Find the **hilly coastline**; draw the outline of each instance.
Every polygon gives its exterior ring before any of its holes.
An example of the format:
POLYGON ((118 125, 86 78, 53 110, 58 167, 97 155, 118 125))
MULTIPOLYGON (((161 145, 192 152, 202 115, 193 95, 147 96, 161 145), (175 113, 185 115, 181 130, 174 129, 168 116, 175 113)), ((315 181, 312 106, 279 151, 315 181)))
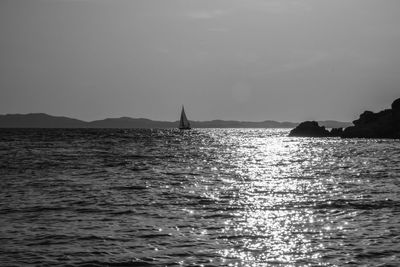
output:
MULTIPOLYGON (((43 113, 33 113, 29 114, 10 114, 0 115, 0 128, 176 128, 178 125, 178 121, 158 121, 142 118, 131 118, 127 117, 113 118, 109 118, 101 120, 97 120, 89 122, 72 118, 58 116, 54 116, 43 113)), ((299 123, 293 122, 281 122, 270 120, 259 122, 238 121, 230 120, 212 120, 210 121, 191 121, 192 127, 197 128, 292 128, 296 127, 299 123)), ((319 121, 319 124, 329 128, 347 127, 352 125, 351 123, 328 120, 326 121, 319 121)))

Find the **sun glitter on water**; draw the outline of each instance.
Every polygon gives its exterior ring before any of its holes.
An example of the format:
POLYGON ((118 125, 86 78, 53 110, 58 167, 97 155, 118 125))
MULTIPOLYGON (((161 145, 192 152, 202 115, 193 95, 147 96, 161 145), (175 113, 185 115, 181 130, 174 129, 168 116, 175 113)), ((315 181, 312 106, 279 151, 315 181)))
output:
POLYGON ((230 163, 234 173, 241 178, 227 184, 225 191, 234 191, 236 196, 229 204, 237 210, 233 219, 226 219, 223 233, 229 240, 230 248, 219 251, 224 258, 239 259, 243 262, 250 263, 264 262, 291 263, 303 258, 316 259, 321 257, 319 250, 323 249, 323 244, 316 244, 321 235, 325 235, 323 227, 326 223, 326 218, 320 218, 314 214, 313 209, 309 207, 305 207, 299 210, 300 203, 306 203, 326 189, 321 181, 311 177, 302 169, 316 158, 304 159, 298 159, 299 155, 306 153, 307 148, 301 147, 301 143, 294 139, 281 138, 268 134, 266 139, 264 131, 254 130, 253 134, 244 139, 239 133, 230 139, 231 145, 236 147, 229 151, 235 155, 223 156, 225 161, 231 159, 230 163))

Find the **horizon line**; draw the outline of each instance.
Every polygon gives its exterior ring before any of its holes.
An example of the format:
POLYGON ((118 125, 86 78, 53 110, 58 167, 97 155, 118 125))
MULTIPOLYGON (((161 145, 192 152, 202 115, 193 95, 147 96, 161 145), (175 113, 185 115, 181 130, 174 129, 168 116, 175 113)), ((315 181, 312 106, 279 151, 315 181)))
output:
MULTIPOLYGON (((109 119, 121 119, 125 118, 130 119, 141 119, 153 121, 158 122, 176 122, 180 119, 174 120, 162 120, 154 119, 143 117, 131 117, 127 116, 111 117, 104 117, 99 119, 89 120, 82 119, 65 115, 55 115, 43 112, 31 112, 29 113, 8 113, 0 114, 0 116, 15 115, 24 115, 22 116, 31 115, 48 115, 46 116, 65 118, 78 120, 87 123, 109 119)), ((271 121, 275 122, 284 123, 299 123, 305 121, 327 121, 347 123, 352 123, 352 121, 347 121, 331 119, 304 119, 300 121, 281 120, 267 119, 259 121, 246 120, 226 119, 217 118, 217 119, 200 120, 188 119, 189 121, 196 122, 203 122, 220 121, 243 122, 259 123, 271 121)))

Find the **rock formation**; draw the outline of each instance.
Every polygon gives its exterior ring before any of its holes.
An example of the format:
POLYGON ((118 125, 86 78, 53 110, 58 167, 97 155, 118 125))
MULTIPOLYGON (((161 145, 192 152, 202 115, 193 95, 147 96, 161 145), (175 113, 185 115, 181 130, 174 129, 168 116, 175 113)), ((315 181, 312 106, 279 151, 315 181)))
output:
POLYGON ((347 127, 343 132, 342 137, 347 138, 357 137, 362 138, 400 138, 400 98, 392 102, 391 109, 387 109, 376 113, 370 111, 366 111, 360 115, 360 119, 353 121, 354 126, 347 127))
POLYGON ((289 136, 306 137, 323 137, 330 136, 330 131, 326 130, 324 126, 319 126, 318 122, 314 121, 306 121, 301 123, 295 128, 290 131, 289 136))
POLYGON ((330 135, 330 136, 335 137, 341 137, 343 133, 343 128, 333 128, 332 130, 331 128, 330 135))
POLYGON ((333 128, 330 132, 323 127, 318 125, 318 123, 314 121, 307 121, 300 124, 290 132, 289 136, 310 137, 322 137, 333 136, 345 138, 393 138, 400 139, 400 98, 394 101, 391 106, 391 109, 387 109, 376 113, 370 111, 366 111, 360 115, 358 120, 353 121, 354 126, 351 126, 344 129, 340 128, 333 128))

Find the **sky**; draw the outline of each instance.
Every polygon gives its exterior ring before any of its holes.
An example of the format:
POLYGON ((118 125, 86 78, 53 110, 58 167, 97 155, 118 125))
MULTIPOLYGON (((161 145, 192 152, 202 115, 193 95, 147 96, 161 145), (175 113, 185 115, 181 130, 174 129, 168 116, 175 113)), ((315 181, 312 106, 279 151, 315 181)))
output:
POLYGON ((40 112, 88 120, 126 116, 172 121, 178 120, 182 103, 190 120, 209 120, 216 119, 258 121, 271 120, 285 121, 328 120, 354 121, 364 110, 378 111, 389 107, 393 100, 400 97, 400 0, 390 0, 125 0, 0 0, 0 114, 40 112))

